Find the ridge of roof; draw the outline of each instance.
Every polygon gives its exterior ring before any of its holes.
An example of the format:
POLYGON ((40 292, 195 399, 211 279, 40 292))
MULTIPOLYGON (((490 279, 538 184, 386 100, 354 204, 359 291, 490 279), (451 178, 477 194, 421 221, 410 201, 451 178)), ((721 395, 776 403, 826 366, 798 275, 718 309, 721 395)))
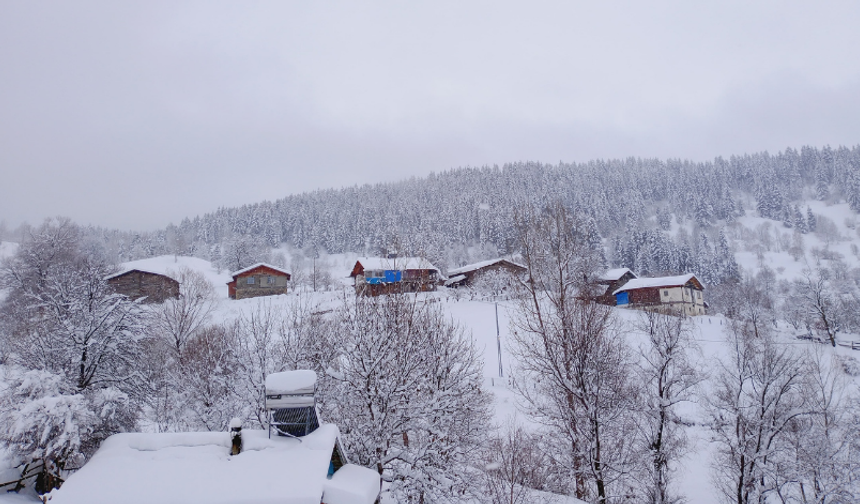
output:
POLYGON ((524 269, 528 269, 526 267, 511 260, 506 258, 498 258, 482 261, 481 261, 456 268, 450 269, 447 275, 452 276, 471 271, 474 271, 486 267, 502 262, 505 262, 524 269))
POLYGON ((643 288, 664 287, 672 287, 683 286, 692 279, 696 278, 694 274, 689 274, 666 277, 642 278, 633 279, 629 281, 621 287, 612 293, 614 295, 621 292, 643 288))
POLYGON ((284 269, 265 263, 261 262, 247 267, 230 274, 234 278, 241 274, 262 266, 291 276, 290 272, 284 269))
POLYGON ((137 267, 132 268, 126 268, 118 272, 108 276, 104 277, 105 282, 106 281, 135 271, 139 271, 145 273, 152 274, 169 278, 173 280, 177 280, 169 275, 162 272, 159 272, 137 267))

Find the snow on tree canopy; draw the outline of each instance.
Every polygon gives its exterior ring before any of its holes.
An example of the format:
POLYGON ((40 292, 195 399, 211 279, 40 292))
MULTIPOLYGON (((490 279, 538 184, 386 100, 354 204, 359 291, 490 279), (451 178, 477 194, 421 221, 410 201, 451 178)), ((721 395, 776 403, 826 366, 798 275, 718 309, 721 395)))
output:
POLYGON ((267 394, 303 394, 314 393, 317 379, 316 372, 309 370, 295 370, 269 374, 266 378, 265 382, 267 394))

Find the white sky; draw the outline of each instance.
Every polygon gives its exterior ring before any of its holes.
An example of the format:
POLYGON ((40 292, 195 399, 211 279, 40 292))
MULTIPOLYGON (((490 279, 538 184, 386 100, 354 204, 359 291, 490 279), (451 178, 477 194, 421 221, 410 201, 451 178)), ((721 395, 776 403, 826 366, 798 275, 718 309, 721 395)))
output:
POLYGON ((10 227, 24 221, 37 223, 47 216, 66 215, 79 222, 146 231, 224 206, 251 203, 314 189, 395 180, 453 168, 527 160, 555 163, 633 156, 682 157, 696 160, 804 145, 854 145, 860 143, 860 2, 727 1, 627 2, 360 2, 34 2, 0 1, 0 220, 10 227))

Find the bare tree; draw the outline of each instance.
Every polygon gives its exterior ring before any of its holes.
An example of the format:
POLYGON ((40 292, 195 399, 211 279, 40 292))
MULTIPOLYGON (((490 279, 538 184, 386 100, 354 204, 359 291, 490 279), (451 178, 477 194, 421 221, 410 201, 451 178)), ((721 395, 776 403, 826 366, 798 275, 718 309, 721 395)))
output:
POLYGON ((518 504, 532 502, 535 490, 544 487, 547 459, 540 449, 539 435, 530 433, 512 419, 496 433, 490 437, 486 445, 483 458, 484 468, 480 491, 483 496, 483 501, 489 504, 518 504))
POLYGON ((694 343, 691 337, 690 321, 684 317, 646 310, 640 317, 638 328, 648 336, 648 345, 642 349, 642 357, 639 371, 644 385, 642 414, 638 418, 638 424, 650 462, 644 492, 648 503, 665 504, 682 501, 680 497, 670 494, 671 467, 684 453, 686 438, 676 412, 676 405, 692 398, 694 388, 700 380, 687 355, 694 343))
POLYGON ((830 271, 819 264, 815 269, 806 268, 803 273, 803 279, 795 281, 791 295, 788 299, 787 303, 797 303, 802 309, 806 316, 806 321, 810 328, 814 328, 830 342, 832 346, 836 347, 836 336, 840 329, 838 320, 839 302, 833 283, 830 271))
POLYGON ((181 362, 184 349, 187 343, 197 331, 207 323, 212 312, 217 305, 214 287, 201 272, 182 267, 176 275, 180 285, 180 296, 175 299, 168 299, 159 305, 155 306, 152 312, 152 326, 160 335, 166 339, 174 352, 177 360, 181 362))
POLYGON ((214 325, 199 329, 188 342, 182 366, 179 385, 184 413, 183 418, 184 424, 193 429, 204 429, 212 431, 224 431, 232 418, 242 416, 242 403, 236 389, 236 378, 239 373, 240 364, 236 352, 237 346, 234 340, 235 334, 229 327, 214 325))
POLYGON ((594 498, 600 503, 631 493, 630 478, 636 462, 631 443, 635 433, 633 419, 638 393, 632 379, 632 356, 619 335, 611 308, 590 301, 594 274, 601 265, 599 250, 584 221, 558 205, 540 213, 527 213, 518 220, 520 247, 529 275, 521 284, 517 311, 513 320, 513 352, 517 357, 520 376, 517 386, 529 414, 565 440, 558 445, 560 457, 566 457, 578 498, 594 498))
POLYGON ((729 339, 731 351, 728 361, 720 363, 709 404, 712 435, 717 447, 714 463, 714 479, 725 501, 740 504, 765 501, 768 494, 777 491, 779 478, 774 475, 778 453, 785 448, 787 430, 795 420, 808 413, 802 392, 803 364, 801 357, 789 346, 776 343, 771 336, 757 337, 735 325, 730 332, 729 339))
POLYGON ((860 493, 860 446, 855 442, 860 433, 860 414, 857 409, 857 390, 849 385, 848 381, 832 357, 816 347, 810 350, 805 357, 805 373, 802 383, 802 394, 807 400, 808 414, 795 418, 787 428, 788 447, 779 454, 773 474, 776 480, 775 488, 781 501, 819 504, 849 502, 855 501, 860 493))
POLYGON ((267 374, 284 371, 284 361, 281 346, 279 342, 279 332, 282 322, 281 313, 267 300, 261 300, 247 313, 242 313, 233 324, 234 341, 239 362, 237 381, 237 389, 247 408, 247 417, 259 426, 267 426, 268 414, 265 405, 265 382, 267 374))

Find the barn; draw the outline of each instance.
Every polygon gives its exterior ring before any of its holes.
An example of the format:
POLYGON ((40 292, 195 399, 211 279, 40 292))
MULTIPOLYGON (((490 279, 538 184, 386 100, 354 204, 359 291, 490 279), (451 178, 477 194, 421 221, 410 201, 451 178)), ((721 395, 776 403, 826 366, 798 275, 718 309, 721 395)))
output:
POLYGON ((291 275, 288 271, 274 266, 262 263, 258 263, 230 274, 234 280, 227 283, 229 297, 236 300, 254 297, 283 294, 287 293, 288 285, 291 275))
POLYGON ((448 280, 444 283, 448 287, 458 287, 472 285, 482 277, 486 275, 505 273, 512 275, 518 275, 526 272, 527 268, 512 261, 502 258, 497 258, 476 263, 452 269, 448 271, 448 280))
POLYGON ((175 279, 163 274, 136 268, 123 270, 105 279, 115 292, 125 295, 132 299, 142 299, 142 303, 161 303, 167 299, 178 298, 180 293, 179 282, 175 279))
POLYGON ((621 287, 631 280, 638 278, 629 268, 614 268, 606 271, 599 276, 596 282, 598 285, 603 286, 603 293, 595 299, 600 303, 614 306, 616 303, 616 298, 613 293, 621 287))
POLYGON ((407 257, 369 258, 365 257, 357 260, 350 275, 353 279, 356 293, 364 295, 373 296, 394 293, 435 291, 438 285, 443 279, 440 270, 426 259, 417 257, 407 257))
POLYGON ((700 281, 692 274, 666 277, 632 279, 613 292, 617 306, 641 309, 653 309, 689 315, 705 315, 707 305, 704 300, 703 293, 704 288, 700 281))

